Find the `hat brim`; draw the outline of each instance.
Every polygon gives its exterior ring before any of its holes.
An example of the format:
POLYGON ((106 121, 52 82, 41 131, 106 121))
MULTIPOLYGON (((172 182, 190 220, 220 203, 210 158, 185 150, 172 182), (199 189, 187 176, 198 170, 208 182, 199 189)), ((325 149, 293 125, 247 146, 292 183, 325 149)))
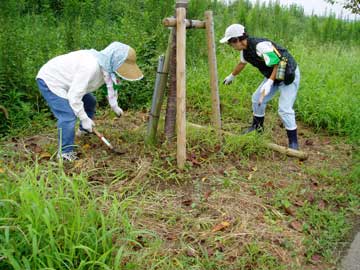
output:
POLYGON ((143 74, 137 65, 133 63, 129 63, 125 62, 116 70, 117 75, 118 75, 123 79, 129 81, 135 81, 139 80, 143 78, 143 74))
POLYGON ((230 40, 228 39, 231 39, 231 37, 223 37, 220 41, 220 43, 226 43, 230 40))

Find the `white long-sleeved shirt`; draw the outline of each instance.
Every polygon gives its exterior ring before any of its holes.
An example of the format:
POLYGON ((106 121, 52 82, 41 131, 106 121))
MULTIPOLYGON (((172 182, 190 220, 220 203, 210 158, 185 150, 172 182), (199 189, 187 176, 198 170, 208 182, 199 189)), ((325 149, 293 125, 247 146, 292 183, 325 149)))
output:
MULTIPOLYGON (((102 85, 105 83, 105 78, 109 81, 109 74, 103 71, 98 63, 96 58, 87 50, 79 50, 63 55, 57 56, 46 63, 39 71, 36 77, 42 79, 53 93, 65 99, 68 99, 70 105, 76 116, 82 120, 88 117, 84 109, 82 100, 83 96, 98 89, 102 85)), ((111 107, 117 106, 116 94, 111 85, 111 89, 109 89, 109 82, 107 82, 108 96, 111 107)))

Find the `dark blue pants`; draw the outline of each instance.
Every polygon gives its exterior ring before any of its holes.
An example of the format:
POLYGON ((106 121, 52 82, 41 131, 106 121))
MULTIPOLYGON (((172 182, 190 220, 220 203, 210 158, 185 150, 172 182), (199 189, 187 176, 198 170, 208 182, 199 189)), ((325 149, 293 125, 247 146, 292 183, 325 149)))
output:
MULTIPOLYGON (((62 98, 51 92, 45 82, 41 79, 37 79, 37 82, 40 92, 47 102, 52 112, 57 119, 59 152, 66 153, 73 151, 74 146, 75 132, 75 126, 77 118, 69 104, 69 100, 62 98)), ((89 118, 93 119, 95 114, 96 100, 94 96, 90 93, 87 93, 82 99, 84 106, 85 111, 89 117, 89 118)))

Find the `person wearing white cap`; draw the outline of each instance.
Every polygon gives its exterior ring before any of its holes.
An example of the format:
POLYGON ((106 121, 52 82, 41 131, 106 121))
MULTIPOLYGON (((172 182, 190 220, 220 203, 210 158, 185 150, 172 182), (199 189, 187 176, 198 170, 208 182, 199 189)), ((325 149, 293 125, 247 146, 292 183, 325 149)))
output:
POLYGON ((227 43, 234 49, 240 51, 240 61, 229 75, 224 79, 223 84, 230 85, 235 78, 245 67, 248 62, 258 69, 263 74, 264 79, 252 95, 253 121, 251 126, 244 133, 251 132, 255 130, 261 132, 263 127, 266 105, 273 97, 276 92, 280 91, 279 106, 278 112, 286 129, 289 142, 289 148, 295 149, 299 149, 297 137, 297 128, 293 106, 296 99, 300 81, 300 73, 298 65, 292 55, 284 48, 270 40, 265 38, 259 38, 248 36, 244 26, 240 24, 232 24, 226 29, 224 37, 220 41, 220 43, 227 43))
POLYGON ((105 83, 107 87, 109 105, 119 117, 124 113, 118 105, 117 98, 117 92, 114 90, 113 83, 119 84, 121 79, 129 81, 134 81, 142 79, 143 75, 136 63, 136 53, 134 49, 127 45, 120 42, 113 42, 102 51, 92 50, 79 50, 55 57, 42 66, 37 75, 36 79, 39 89, 57 120, 59 148, 58 153, 58 158, 69 161, 77 159, 76 153, 74 151, 74 144, 76 120, 80 118, 80 125, 78 133, 85 132, 91 132, 95 124, 93 120, 95 114, 96 98, 90 93, 97 89, 105 83))

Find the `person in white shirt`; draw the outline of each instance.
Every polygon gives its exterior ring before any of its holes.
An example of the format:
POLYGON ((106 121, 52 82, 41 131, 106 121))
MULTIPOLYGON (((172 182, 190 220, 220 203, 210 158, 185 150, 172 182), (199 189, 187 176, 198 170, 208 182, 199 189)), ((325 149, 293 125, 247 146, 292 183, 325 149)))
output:
POLYGON ((136 53, 134 49, 127 45, 120 42, 113 42, 101 51, 93 50, 79 50, 55 57, 42 66, 37 75, 36 79, 39 89, 57 120, 59 148, 58 153, 58 157, 68 161, 72 161, 78 158, 74 150, 75 127, 77 119, 80 119, 80 132, 92 132, 92 129, 95 124, 93 120, 95 114, 96 98, 90 93, 96 90, 105 83, 107 87, 109 105, 119 117, 124 113, 118 105, 117 98, 117 91, 114 90, 113 83, 117 84, 120 82, 119 78, 129 81, 134 81, 142 79, 143 75, 136 63, 136 53))
POLYGON ((299 150, 297 135, 297 128, 293 106, 296 99, 300 81, 300 70, 293 56, 284 48, 269 39, 252 37, 247 34, 243 25, 239 24, 232 24, 226 29, 224 37, 219 41, 222 43, 227 43, 234 49, 240 52, 240 61, 229 75, 225 79, 223 83, 228 86, 245 67, 249 63, 258 69, 263 74, 264 78, 252 96, 253 118, 252 124, 244 133, 255 131, 261 132, 263 127, 266 105, 274 96, 278 92, 280 92, 278 112, 281 118, 286 130, 289 142, 289 148, 299 150))

